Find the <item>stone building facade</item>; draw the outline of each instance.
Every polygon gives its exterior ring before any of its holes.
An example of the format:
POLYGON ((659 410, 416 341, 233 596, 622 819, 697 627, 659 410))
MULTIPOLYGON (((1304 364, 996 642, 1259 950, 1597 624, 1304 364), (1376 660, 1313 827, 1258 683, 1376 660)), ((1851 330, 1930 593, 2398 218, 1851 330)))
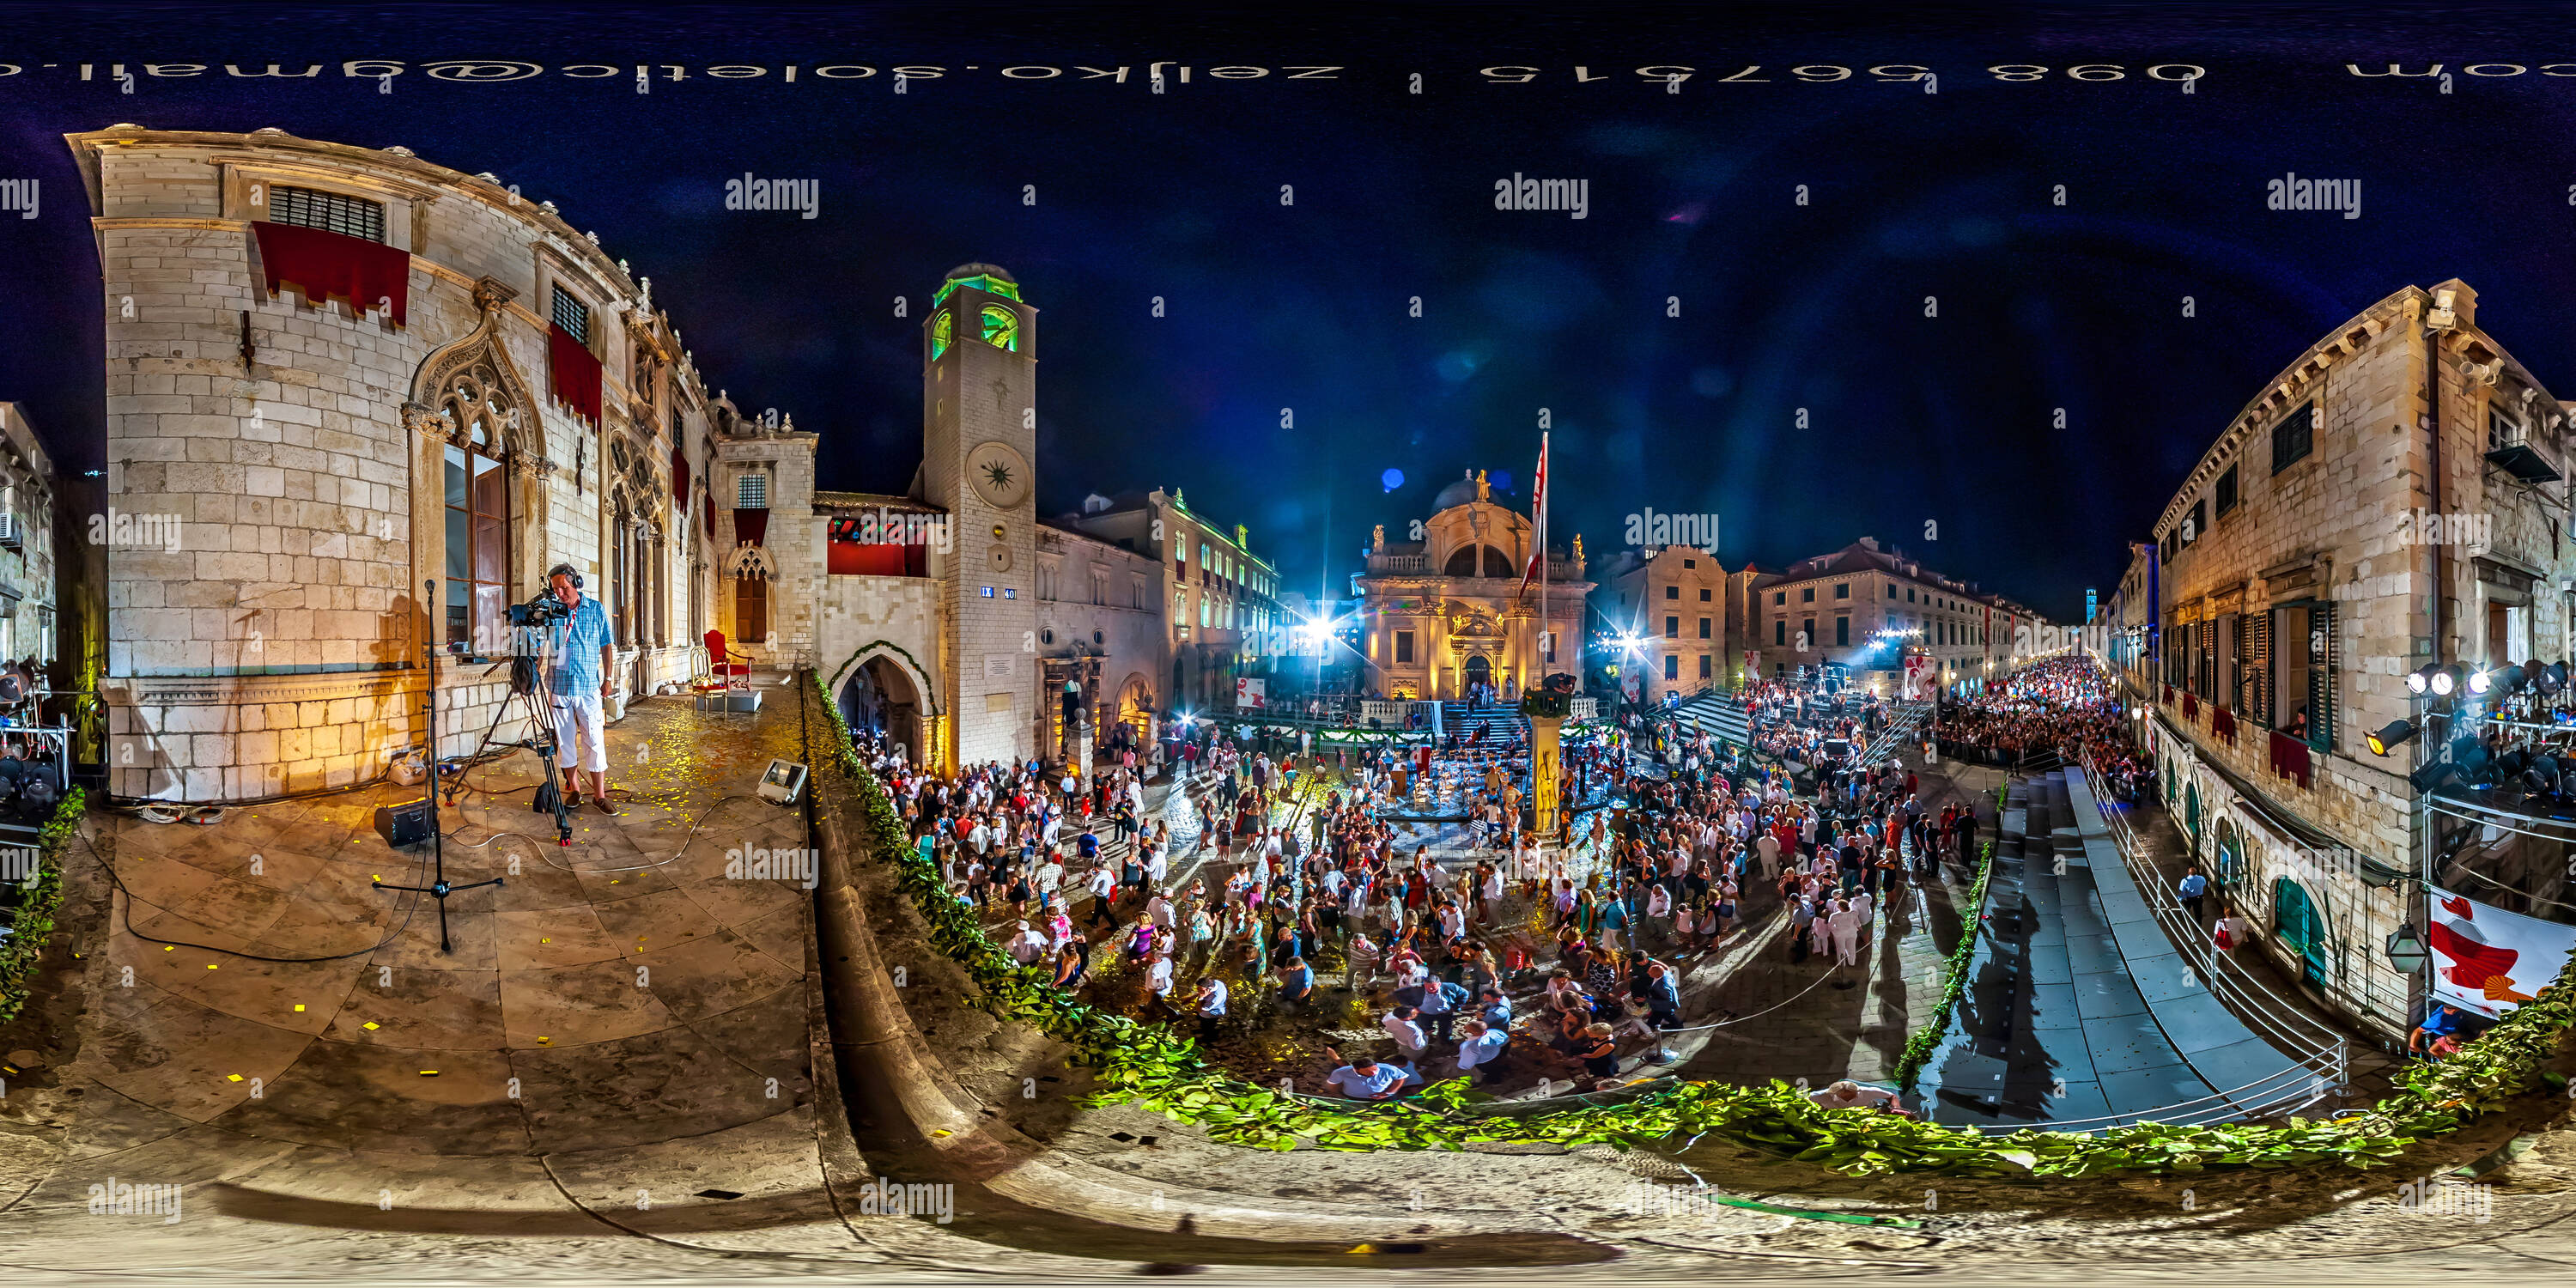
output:
MULTIPOLYGON (((56 555, 58 506, 54 465, 18 405, 0 402, 0 659, 34 662, 31 673, 43 678, 59 657, 57 606, 58 565, 56 555)), ((46 718, 70 714, 69 707, 48 708, 46 718)), ((101 515, 102 536, 110 519, 101 515)))
POLYGON ((816 593, 825 576, 825 546, 814 537, 818 513, 815 455, 820 436, 795 428, 793 417, 767 409, 747 416, 720 392, 710 408, 701 454, 714 463, 711 506, 702 507, 700 520, 712 537, 699 551, 709 565, 691 570, 694 580, 713 591, 693 590, 693 601, 710 604, 714 625, 725 633, 727 652, 741 652, 756 668, 785 669, 813 665, 818 655, 820 602, 816 593))
POLYGON ((1893 696, 1907 652, 1920 651, 1936 659, 1945 688, 1953 692, 1971 690, 2009 670, 2017 651, 2030 654, 2048 624, 2029 608, 1933 570, 1868 536, 1839 551, 1803 560, 1750 586, 1756 620, 1751 647, 1762 675, 1775 678, 1796 673, 1800 667, 1834 663, 1848 667, 1852 680, 1893 696))
POLYGON ((1178 487, 1137 494, 1089 498, 1082 512, 1059 519, 1059 525, 1084 531, 1134 552, 1149 554, 1159 561, 1158 596, 1167 630, 1169 672, 1156 680, 1175 710, 1231 710, 1236 703, 1235 681, 1254 658, 1278 651, 1267 648, 1269 633, 1285 624, 1278 601, 1280 589, 1275 566, 1252 550, 1246 526, 1227 526, 1190 508, 1178 487))
POLYGON ((1601 617, 1636 642, 1619 660, 1621 689, 1637 701, 1660 702, 1666 693, 1693 694, 1709 688, 1734 688, 1744 647, 1743 599, 1740 580, 1727 572, 1712 552, 1691 547, 1670 546, 1652 550, 1620 552, 1604 570, 1593 598, 1601 617))
POLYGON ((2395 973, 2381 946, 2402 921, 2426 925, 2410 874, 2435 875, 2479 852, 2478 829, 2428 825, 2407 774, 2442 751, 2444 723, 2388 757, 2371 753, 2364 735, 2400 718, 2425 719, 2403 677, 2430 662, 2481 668, 2568 655, 2576 561, 2563 526, 2568 410, 2477 323, 2475 291, 2457 280, 2397 291, 2328 333, 2266 384, 2225 429, 2168 504, 2122 592, 2152 577, 2155 649, 2129 671, 2151 714, 2161 793, 2198 854, 2258 931, 2263 948, 2328 1005, 2390 1036, 2404 1032, 2421 1006, 2421 979, 2395 973))
POLYGON ((543 202, 491 176, 466 176, 409 154, 299 139, 273 129, 240 134, 115 128, 67 137, 91 199, 103 277, 108 507, 136 523, 106 551, 108 770, 117 797, 236 802, 369 781, 425 740, 427 649, 436 648, 440 755, 471 752, 505 693, 489 662, 512 647, 502 614, 539 591, 549 565, 573 563, 616 622, 621 695, 680 681, 694 672, 694 628, 713 618, 705 517, 711 399, 649 287, 543 202))
POLYGON ((1559 671, 1582 675, 1586 597, 1596 588, 1586 577, 1581 537, 1574 537, 1571 554, 1548 550, 1545 587, 1533 584, 1524 596, 1520 584, 1537 539, 1529 518, 1493 501, 1484 476, 1471 475, 1442 489, 1417 541, 1389 542, 1382 527, 1375 531, 1365 573, 1354 579, 1371 689, 1389 698, 1458 699, 1472 682, 1485 681, 1510 694, 1559 671))

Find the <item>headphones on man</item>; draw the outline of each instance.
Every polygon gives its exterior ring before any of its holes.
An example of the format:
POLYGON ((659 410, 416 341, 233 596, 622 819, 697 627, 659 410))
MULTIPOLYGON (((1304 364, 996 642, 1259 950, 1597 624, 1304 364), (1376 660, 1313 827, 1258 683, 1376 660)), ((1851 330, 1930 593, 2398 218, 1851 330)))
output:
POLYGON ((569 563, 560 563, 548 571, 548 581, 557 576, 568 576, 574 589, 585 589, 585 582, 579 570, 569 563))

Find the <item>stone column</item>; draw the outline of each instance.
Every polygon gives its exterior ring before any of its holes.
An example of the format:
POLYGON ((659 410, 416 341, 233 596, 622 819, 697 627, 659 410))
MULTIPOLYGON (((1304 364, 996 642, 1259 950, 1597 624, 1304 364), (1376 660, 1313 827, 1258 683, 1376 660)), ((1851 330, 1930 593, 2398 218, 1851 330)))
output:
POLYGON ((1556 839, 1562 828, 1559 782, 1561 774, 1560 737, 1564 716, 1555 714, 1533 714, 1529 717, 1531 728, 1532 793, 1535 831, 1542 842, 1556 839))

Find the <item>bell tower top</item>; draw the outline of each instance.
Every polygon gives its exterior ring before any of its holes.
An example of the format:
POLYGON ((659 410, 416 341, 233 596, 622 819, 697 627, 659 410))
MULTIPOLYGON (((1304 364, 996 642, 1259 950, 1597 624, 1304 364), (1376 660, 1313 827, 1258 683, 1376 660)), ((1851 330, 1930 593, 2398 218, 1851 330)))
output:
POLYGON ((942 678, 941 706, 953 714, 946 763, 958 766, 1041 754, 1037 717, 1053 707, 1040 701, 1034 655, 1027 648, 1037 631, 1035 580, 1036 313, 1010 273, 995 265, 969 262, 943 277, 923 322, 924 450, 917 495, 947 512, 956 534, 955 550, 940 576, 946 651, 954 663, 942 678))

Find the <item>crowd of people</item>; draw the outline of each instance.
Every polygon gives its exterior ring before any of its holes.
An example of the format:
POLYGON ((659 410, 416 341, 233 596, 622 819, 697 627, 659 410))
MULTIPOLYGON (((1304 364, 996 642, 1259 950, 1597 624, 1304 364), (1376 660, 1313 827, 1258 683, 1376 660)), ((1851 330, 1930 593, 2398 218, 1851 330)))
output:
POLYGON ((1775 679, 1754 684, 1744 697, 1754 748, 1767 757, 1810 765, 1857 752, 1874 732, 1888 725, 1893 710, 1887 700, 1847 688, 1828 694, 1815 684, 1775 679))
MULTIPOLYGON (((1857 966, 1889 890, 1972 852, 1977 821, 1957 807, 1927 811, 1903 769, 1823 759, 1807 796, 1786 771, 1696 734, 1637 723, 1568 746, 1567 788, 1613 788, 1622 804, 1583 815, 1563 846, 1541 847, 1527 828, 1527 758, 1458 734, 1458 746, 1271 752, 1226 738, 1190 739, 1158 817, 1147 816, 1150 773, 1129 748, 1083 778, 1033 763, 989 763, 946 778, 907 764, 900 749, 860 739, 922 859, 934 865, 1016 961, 1103 1006, 1183 1024, 1209 1040, 1287 1019, 1338 1031, 1364 1025, 1386 1036, 1347 1058, 1329 1045, 1330 1085, 1346 1095, 1380 1099, 1454 1072, 1487 1082, 1565 1078, 1580 1088, 1617 1079, 1622 1057, 1656 1051, 1684 1020, 1686 971, 1775 904, 1787 908, 1791 962, 1857 966), (1405 814, 1423 774, 1455 774, 1465 787, 1467 827, 1427 839, 1405 814)), ((1852 739, 1884 716, 1874 705, 1828 704, 1786 690, 1756 695, 1768 727, 1852 739)))
POLYGON ((2042 756, 2058 756, 2069 764, 2089 757, 2116 782, 2126 781, 2133 760, 2121 702, 2106 670, 2085 656, 2071 654, 2035 662, 1963 701, 1943 703, 1938 716, 1939 746, 1944 756, 2015 767, 2042 756))

